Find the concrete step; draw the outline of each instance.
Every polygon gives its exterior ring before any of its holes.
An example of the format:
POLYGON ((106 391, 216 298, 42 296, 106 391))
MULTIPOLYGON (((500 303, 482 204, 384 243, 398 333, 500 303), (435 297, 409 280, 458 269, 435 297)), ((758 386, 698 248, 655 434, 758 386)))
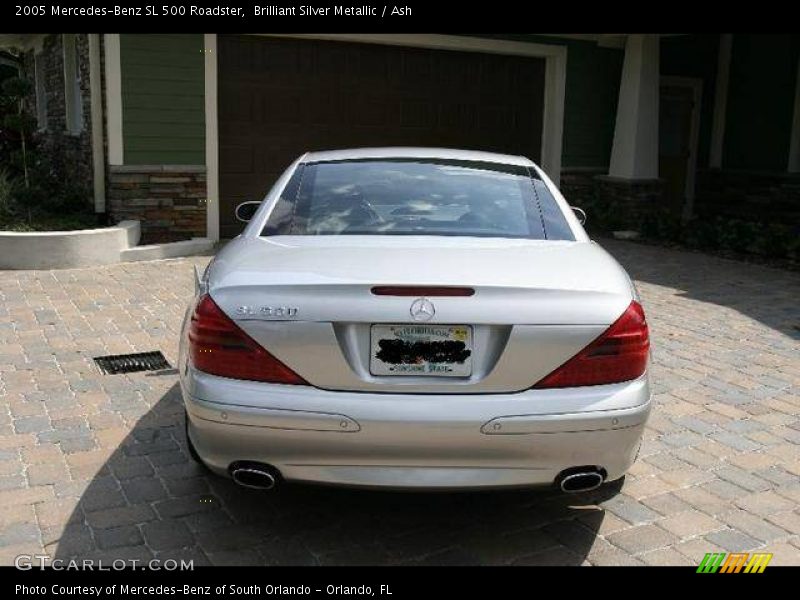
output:
POLYGON ((214 249, 214 241, 207 238, 194 238, 189 240, 167 243, 136 246, 120 251, 120 260, 123 262, 130 262, 162 259, 180 257, 209 253, 214 249))

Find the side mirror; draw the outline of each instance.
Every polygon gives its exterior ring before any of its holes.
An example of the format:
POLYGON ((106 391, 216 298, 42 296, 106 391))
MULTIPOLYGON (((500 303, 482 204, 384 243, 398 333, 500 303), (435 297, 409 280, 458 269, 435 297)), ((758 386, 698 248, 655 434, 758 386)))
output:
POLYGON ((235 215, 238 221, 246 223, 249 222, 255 214, 261 204, 261 201, 246 201, 238 205, 235 210, 235 215))
POLYGON ((582 209, 578 207, 572 206, 570 208, 572 209, 580 224, 583 225, 586 223, 587 217, 586 212, 582 209))

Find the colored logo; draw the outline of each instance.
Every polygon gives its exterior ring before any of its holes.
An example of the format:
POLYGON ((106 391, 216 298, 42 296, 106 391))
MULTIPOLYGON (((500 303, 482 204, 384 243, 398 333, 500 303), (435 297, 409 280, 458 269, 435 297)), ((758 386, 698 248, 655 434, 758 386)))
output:
POLYGON ((703 559, 697 569, 696 573, 741 573, 762 573, 774 555, 771 553, 731 553, 726 555, 726 553, 706 553, 703 559))

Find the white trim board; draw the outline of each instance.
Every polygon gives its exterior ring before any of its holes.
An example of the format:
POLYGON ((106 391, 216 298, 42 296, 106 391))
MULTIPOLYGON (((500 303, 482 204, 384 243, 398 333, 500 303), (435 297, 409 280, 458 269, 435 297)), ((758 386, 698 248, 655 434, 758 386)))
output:
POLYGON ((120 47, 120 34, 104 34, 105 66, 106 100, 106 122, 108 141, 108 164, 113 165, 124 165, 123 140, 121 68, 120 47))
POLYGON ((206 236, 212 240, 219 240, 219 159, 218 136, 218 69, 217 34, 204 34, 204 69, 205 103, 205 149, 206 171, 206 236))

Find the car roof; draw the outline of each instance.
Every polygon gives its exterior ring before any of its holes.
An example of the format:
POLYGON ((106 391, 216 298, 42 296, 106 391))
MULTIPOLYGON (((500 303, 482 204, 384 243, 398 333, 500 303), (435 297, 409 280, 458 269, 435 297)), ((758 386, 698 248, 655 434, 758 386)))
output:
POLYGON ((387 158, 410 158, 458 160, 495 163, 531 167, 535 164, 526 157, 479 151, 439 148, 411 147, 377 147, 375 148, 363 148, 310 152, 302 157, 301 162, 306 163, 387 158))

